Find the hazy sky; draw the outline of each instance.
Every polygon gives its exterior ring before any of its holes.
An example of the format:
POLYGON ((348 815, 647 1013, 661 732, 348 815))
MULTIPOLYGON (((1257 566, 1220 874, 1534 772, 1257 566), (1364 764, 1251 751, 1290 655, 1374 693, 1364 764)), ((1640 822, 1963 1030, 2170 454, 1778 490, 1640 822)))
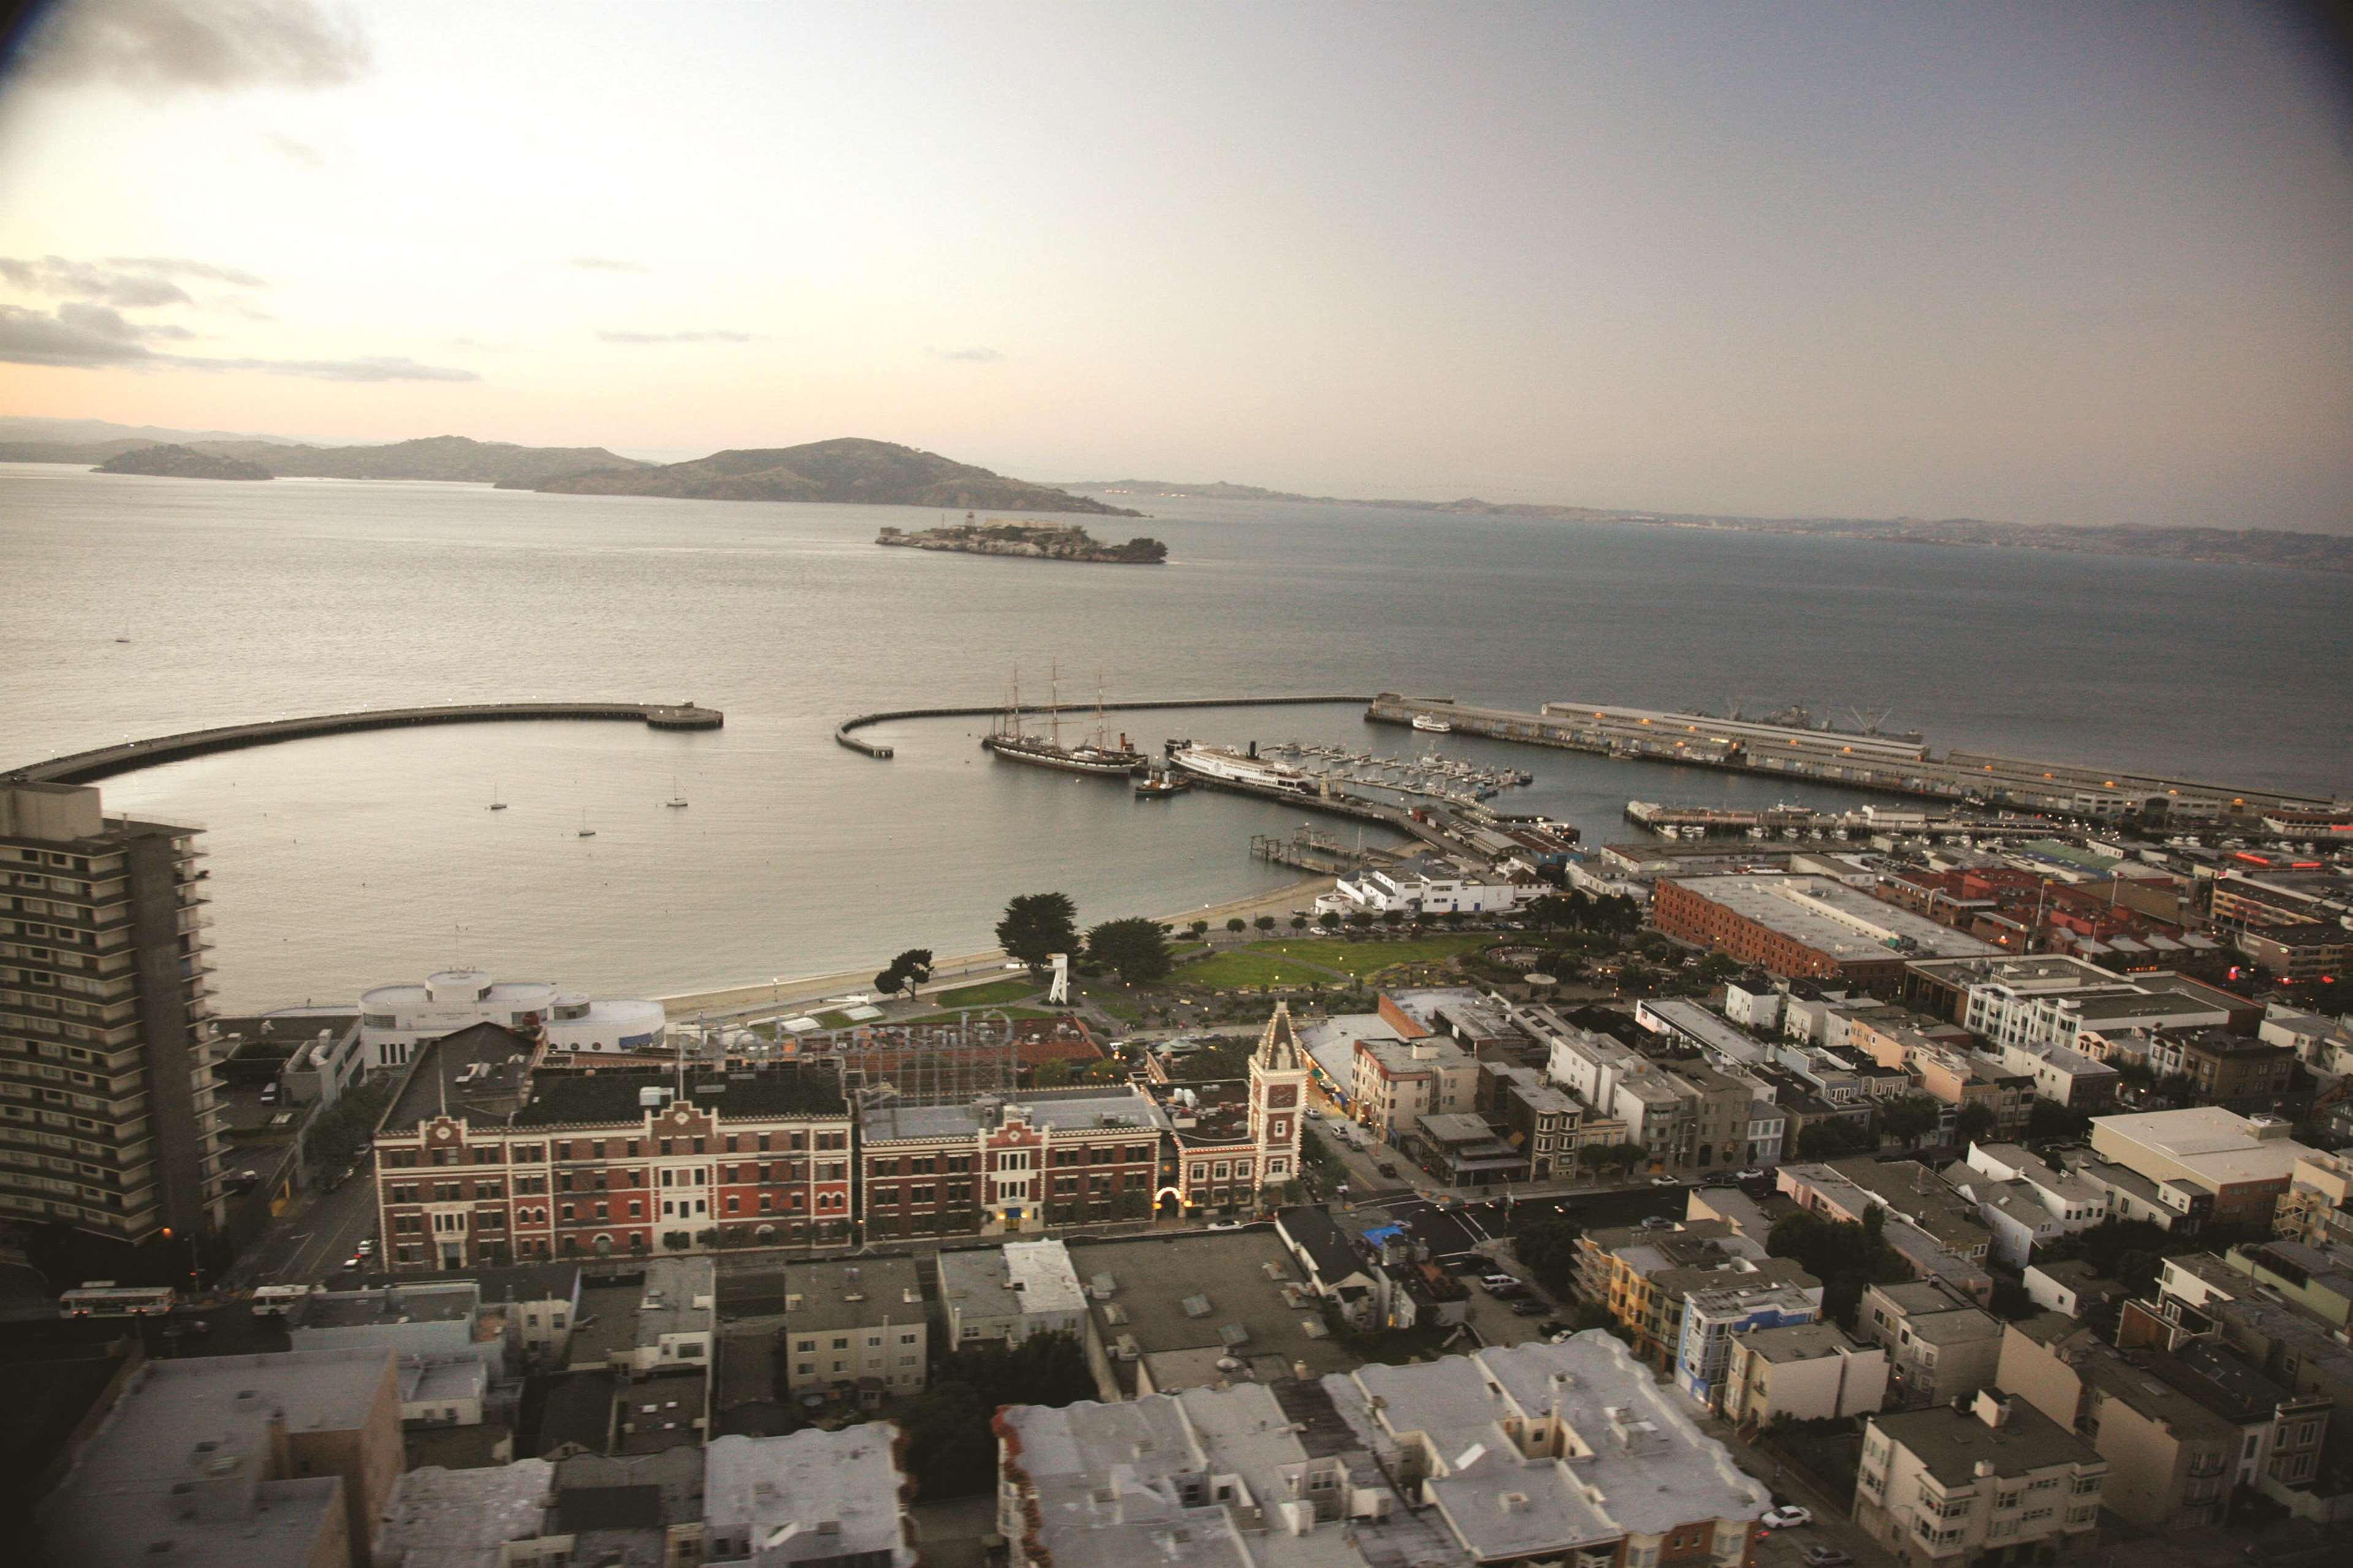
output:
POLYGON ((2353 125, 2341 77, 2276 10, 2221 4, 1574 5, 388 4, 345 8, 290 0, 91 0, 54 12, 18 48, 0 100, 0 412, 368 439, 436 434, 686 452, 870 434, 1031 478, 1217 478, 1346 494, 1538 500, 1696 510, 2353 529, 2353 125))

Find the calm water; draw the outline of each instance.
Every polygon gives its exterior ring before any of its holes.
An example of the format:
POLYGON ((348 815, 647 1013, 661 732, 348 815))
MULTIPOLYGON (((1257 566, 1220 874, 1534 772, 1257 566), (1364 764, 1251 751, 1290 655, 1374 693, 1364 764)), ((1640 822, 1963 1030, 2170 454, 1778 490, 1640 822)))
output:
MULTIPOLYGON (((1118 787, 991 762, 974 746, 975 721, 902 725, 894 762, 872 762, 831 744, 831 724, 863 709, 997 700, 1016 661, 1031 697, 1055 658, 1082 696, 1100 672, 1114 697, 1408 689, 1513 705, 1574 698, 1667 706, 1765 700, 1887 707, 1934 743, 2353 793, 2353 580, 2254 568, 1430 516, 1333 507, 1164 501, 1148 522, 1098 526, 1166 538, 1173 563, 1150 571, 877 550, 876 528, 932 523, 928 511, 546 496, 456 486, 284 480, 249 488, 0 464, 0 763, 205 724, 358 707, 521 699, 692 699, 727 710, 723 732, 668 736, 627 724, 459 727, 335 738, 206 758, 106 782, 108 805, 207 827, 219 990, 231 1006, 329 1000, 458 959, 613 994, 666 992, 882 962, 897 947, 978 948, 1008 895, 1059 887, 1092 920, 1196 906, 1290 879, 1249 859, 1248 838, 1296 822, 1283 807, 1208 795, 1140 805, 1118 787)), ((1447 739, 1448 753, 1519 761, 1539 782, 1508 798, 1615 837, 1626 798, 1759 803, 1790 785, 1447 739)), ((1413 742, 1343 708, 1113 716, 1143 739, 1342 739, 1395 755, 1413 742)))

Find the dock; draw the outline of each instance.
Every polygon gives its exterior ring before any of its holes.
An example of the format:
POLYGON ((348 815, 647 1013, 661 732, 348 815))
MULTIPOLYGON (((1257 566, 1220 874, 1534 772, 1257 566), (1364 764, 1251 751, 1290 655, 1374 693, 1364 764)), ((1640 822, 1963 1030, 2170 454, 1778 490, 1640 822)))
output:
MULTIPOLYGON (((1001 703, 977 706, 935 707, 878 711, 858 715, 839 723, 832 733, 837 744, 878 760, 888 760, 895 754, 891 745, 861 740, 855 731, 892 721, 941 718, 994 717, 1008 711, 1001 703)), ((1306 695, 1245 697, 1179 698, 1127 700, 1087 705, 1088 710, 1112 711, 1318 705, 1357 705, 1374 700, 1364 695, 1306 695)), ((1018 710, 1023 717, 1044 718, 1050 710, 1026 705, 1018 710)))
POLYGON ((1892 812, 1873 808, 1835 813, 1787 804, 1755 810, 1700 805, 1676 805, 1630 799, 1624 814, 1628 819, 1667 839, 1740 836, 1757 840, 1864 839, 1875 834, 1893 833, 1935 840, 1991 840, 2046 837, 2061 826, 2049 816, 1936 812, 1907 808, 1892 812))
POLYGON ((5 777, 15 783, 83 784, 186 758, 302 739, 374 730, 459 723, 562 721, 638 721, 655 729, 682 731, 715 730, 724 726, 723 711, 690 703, 538 702, 476 704, 357 710, 210 728, 132 741, 30 763, 10 771, 5 777))

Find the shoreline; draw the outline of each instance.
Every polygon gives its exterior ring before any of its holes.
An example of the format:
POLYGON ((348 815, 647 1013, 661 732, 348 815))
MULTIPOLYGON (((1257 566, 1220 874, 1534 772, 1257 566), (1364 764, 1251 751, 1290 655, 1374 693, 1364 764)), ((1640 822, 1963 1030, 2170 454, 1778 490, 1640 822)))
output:
MULTIPOLYGON (((662 1006, 670 1022, 691 1021, 704 1014, 769 1011, 793 1004, 818 1002, 846 992, 871 992, 872 972, 851 970, 648 997, 662 1006)), ((1252 919, 1261 914, 1286 914, 1332 889, 1335 877, 1313 877, 1261 893, 1150 918, 1157 924, 1177 926, 1207 919, 1214 925, 1230 918, 1252 919)), ((1002 973, 1007 959, 1001 947, 936 959, 933 979, 917 989, 918 999, 975 983, 983 976, 1002 973)))

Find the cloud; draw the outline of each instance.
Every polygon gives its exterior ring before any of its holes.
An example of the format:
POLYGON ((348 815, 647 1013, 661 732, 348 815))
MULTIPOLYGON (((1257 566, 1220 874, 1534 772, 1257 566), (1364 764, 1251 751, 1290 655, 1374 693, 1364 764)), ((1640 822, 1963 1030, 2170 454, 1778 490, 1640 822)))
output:
POLYGON ((935 358, 949 361, 988 363, 1003 362, 1007 356, 996 349, 984 346, 974 346, 961 349, 930 351, 935 358))
POLYGON ((570 258, 569 266, 580 269, 639 274, 649 273, 650 269, 642 264, 626 259, 590 256, 570 258))
POLYGON ((20 57, 26 79, 63 86, 105 84, 159 97, 189 89, 218 92, 257 87, 318 89, 354 80, 372 65, 371 48, 355 17, 306 0, 110 0, 106 5, 64 5, 54 7, 31 31, 20 57))
POLYGON ((52 316, 17 306, 0 305, 0 362, 73 368, 248 372, 343 382, 432 381, 470 382, 480 380, 476 373, 459 368, 427 365, 403 356, 376 356, 341 360, 214 359, 157 353, 146 345, 149 339, 180 339, 194 335, 184 328, 134 323, 107 305, 88 301, 68 301, 52 316))
POLYGON ((638 345, 649 344, 715 342, 740 343, 754 341, 754 334, 729 331, 696 331, 656 333, 637 331, 602 331, 597 333, 598 339, 608 343, 638 345))
POLYGON ((174 258, 111 258, 95 262, 76 261, 52 255, 37 258, 0 258, 0 279, 24 291, 49 296, 98 300, 111 305, 135 309, 194 303, 192 298, 177 280, 185 278, 249 289, 265 287, 263 280, 250 273, 189 259, 174 258))
POLYGON ((322 168, 326 163, 324 157, 315 147, 294 137, 278 132, 266 132, 264 139, 272 149, 290 161, 312 168, 322 168))

